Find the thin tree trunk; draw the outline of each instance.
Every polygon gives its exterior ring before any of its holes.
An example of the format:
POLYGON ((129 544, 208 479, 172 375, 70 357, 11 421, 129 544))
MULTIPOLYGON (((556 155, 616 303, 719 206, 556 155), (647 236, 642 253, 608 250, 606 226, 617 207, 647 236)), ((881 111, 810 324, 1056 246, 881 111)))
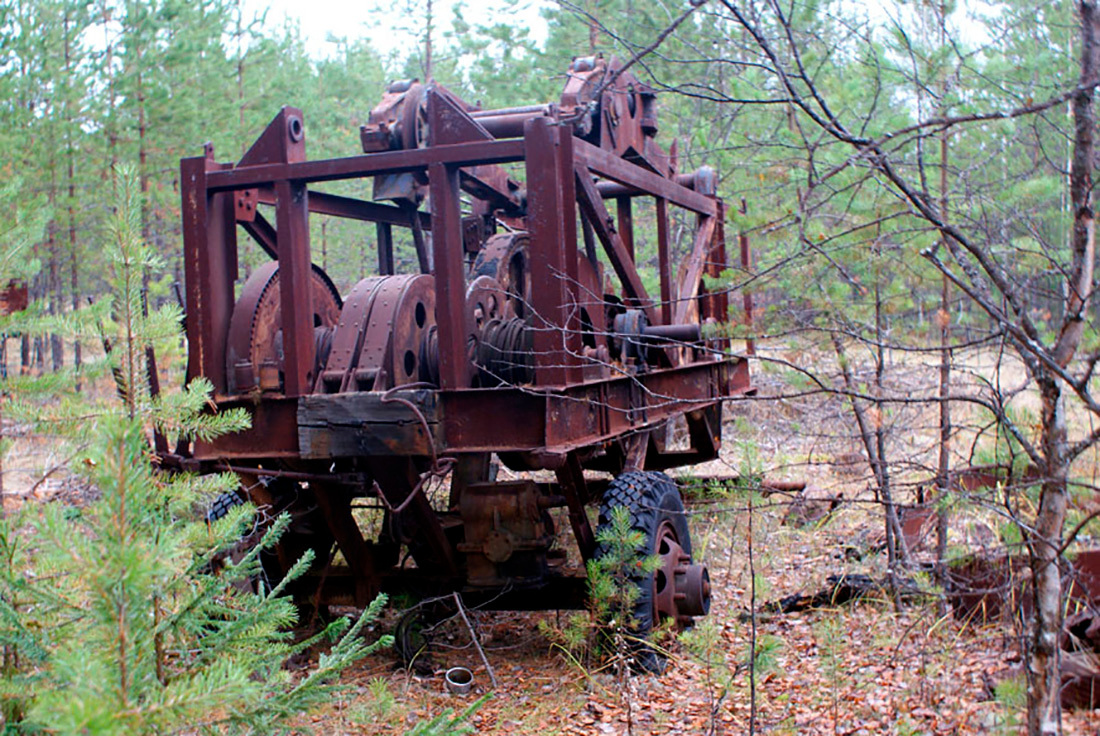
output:
MULTIPOLYGON (((67 190, 68 200, 67 205, 71 307, 75 313, 79 307, 79 288, 77 244, 75 214, 75 153, 73 140, 74 132, 74 123, 72 111, 72 95, 70 91, 65 100, 65 108, 67 160, 67 190)), ((69 32, 69 18, 65 15, 65 24, 64 55, 66 75, 72 77, 71 43, 69 32)), ((73 337, 73 366, 78 373, 82 362, 82 350, 79 338, 73 337)), ((82 389, 78 377, 76 387, 77 392, 82 389)))
MULTIPOLYGON (((874 418, 868 416, 865 407, 851 394, 849 401, 854 414, 861 441, 868 456, 868 461, 875 479, 876 493, 876 500, 884 504, 886 543, 891 571, 896 563, 895 554, 900 548, 904 553, 903 561, 907 561, 908 557, 890 490, 891 477, 884 456, 879 453, 885 451, 885 439, 878 436, 874 418), (902 547, 896 546, 899 539, 902 547)), ((839 335, 833 333, 831 337, 838 360, 846 389, 854 394, 857 389, 845 347, 839 335)), ((881 422, 881 416, 876 421, 881 422)))
MULTIPOLYGON (((58 223, 56 215, 57 209, 57 178, 55 153, 58 149, 56 136, 51 133, 50 138, 49 187, 48 198, 51 214, 51 218, 47 226, 47 241, 48 265, 47 282, 45 286, 49 314, 54 315, 61 313, 63 298, 60 273, 60 246, 57 235, 58 223)), ((63 365, 63 348, 60 335, 50 332, 49 341, 51 357, 51 370, 57 372, 63 365)))
POLYGON ((1050 376, 1041 380, 1043 453, 1048 460, 1034 532, 1029 538, 1029 551, 1034 585, 1035 613, 1027 667, 1028 681, 1028 733, 1032 736, 1048 736, 1061 733, 1060 673, 1059 642, 1062 623, 1062 598, 1059 553, 1062 544, 1067 495, 1066 490, 1068 463, 1064 461, 1066 453, 1066 430, 1063 395, 1059 383, 1050 376))
POLYGON ((594 56, 599 42, 598 10, 599 0, 592 0, 587 12, 589 16, 588 23, 589 39, 588 37, 589 47, 589 55, 594 56))
MULTIPOLYGON (((1059 640, 1062 626, 1060 555, 1063 542, 1069 468, 1072 459, 1068 449, 1063 386, 1051 370, 1043 366, 1034 377, 1040 389, 1042 412, 1042 454, 1045 460, 1044 477, 1034 532, 1027 537, 1034 586, 1035 616, 1027 661, 1028 689, 1028 733, 1032 736, 1045 736, 1061 733, 1059 640)), ((1063 367, 1069 364, 1079 348, 1092 287, 1095 242, 1094 219, 1091 199, 1095 120, 1092 90, 1100 70, 1100 20, 1094 0, 1083 0, 1078 4, 1082 26, 1081 71, 1078 91, 1073 98, 1074 137, 1070 184, 1070 193, 1074 217, 1072 239, 1073 264, 1067 281, 1065 313, 1052 353, 1054 360, 1063 367)))
POLYGON ((880 466, 879 481, 886 522, 886 535, 890 562, 889 577, 894 591, 896 604, 899 609, 902 602, 897 595, 896 574, 896 564, 909 565, 909 555, 893 497, 892 479, 887 462, 888 453, 887 446, 886 407, 883 401, 885 394, 885 371, 887 355, 885 349, 887 327, 884 323, 881 287, 883 281, 882 266, 882 245, 879 241, 875 246, 876 257, 875 308, 876 370, 875 389, 876 403, 875 432, 876 454, 880 466))
POLYGON ((432 0, 427 0, 425 20, 425 79, 426 83, 432 82, 432 42, 434 18, 432 0))
MULTIPOLYGON (((951 408, 948 399, 950 394, 952 353, 950 347, 950 282, 946 275, 941 275, 941 306, 936 318, 940 331, 940 345, 941 359, 939 381, 939 422, 940 438, 937 471, 936 578, 941 587, 946 586, 946 562, 950 513, 947 502, 951 486, 950 468, 951 408)), ((949 134, 946 128, 941 132, 940 145, 940 211, 943 222, 948 223, 948 140, 949 134)), ((946 3, 941 3, 939 10, 940 34, 941 47, 946 44, 946 3)), ((946 614, 946 599, 941 599, 939 606, 941 616, 946 614)), ((947 83, 945 78, 941 88, 941 99, 946 99, 947 83)))

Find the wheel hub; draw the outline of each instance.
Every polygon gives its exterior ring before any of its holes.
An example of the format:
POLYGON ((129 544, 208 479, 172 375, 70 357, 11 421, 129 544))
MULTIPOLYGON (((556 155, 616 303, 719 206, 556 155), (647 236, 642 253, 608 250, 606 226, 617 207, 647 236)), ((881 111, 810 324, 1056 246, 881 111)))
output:
POLYGON ((658 617, 676 619, 704 615, 709 611, 711 596, 709 574, 704 564, 692 564, 690 556, 685 552, 678 539, 675 527, 666 519, 657 529, 654 552, 661 562, 654 573, 654 603, 658 617))

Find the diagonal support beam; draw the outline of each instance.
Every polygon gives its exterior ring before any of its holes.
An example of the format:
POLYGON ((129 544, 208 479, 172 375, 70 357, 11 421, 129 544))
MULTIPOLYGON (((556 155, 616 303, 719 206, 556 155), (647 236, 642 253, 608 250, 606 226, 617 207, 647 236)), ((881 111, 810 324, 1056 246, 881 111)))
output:
POLYGON ((674 312, 674 324, 684 324, 695 321, 691 318, 699 313, 698 297, 700 289, 701 278, 707 264, 707 257, 711 249, 717 221, 715 217, 701 216, 691 253, 685 262, 680 273, 677 302, 674 312))
POLYGON ((591 224, 623 286, 627 296, 635 301, 645 312, 650 324, 659 324, 651 302, 628 250, 619 235, 611 225, 612 220, 595 185, 587 168, 581 164, 577 164, 574 168, 578 202, 582 212, 591 224))
POLYGON ((278 259, 277 233, 275 228, 260 212, 255 212, 253 221, 237 221, 243 228, 272 259, 278 259))

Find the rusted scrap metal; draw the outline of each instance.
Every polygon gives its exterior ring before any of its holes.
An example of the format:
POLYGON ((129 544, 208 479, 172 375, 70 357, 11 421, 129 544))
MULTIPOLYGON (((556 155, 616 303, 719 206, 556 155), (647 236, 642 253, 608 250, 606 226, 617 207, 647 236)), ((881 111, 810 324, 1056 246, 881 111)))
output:
MULTIPOLYGON (((1062 707, 1069 709, 1089 709, 1100 707, 1100 550, 1081 551, 1068 565, 1065 572, 1064 601, 1065 618, 1059 639, 1061 668, 1060 694, 1062 707)), ((1015 616, 1025 620, 1033 614, 1034 603, 1026 561, 1021 555, 977 562, 970 560, 960 570, 953 570, 955 591, 950 596, 958 614, 980 622, 995 617, 1015 616), (965 582, 965 587, 959 592, 959 581, 965 582)), ((1021 678, 1022 672, 1017 669, 1007 676, 1021 678)))
MULTIPOLYGON (((575 59, 561 98, 554 103, 494 110, 477 109, 439 84, 392 83, 361 129, 361 154, 309 161, 304 112, 284 107, 236 164, 219 162, 211 149, 181 162, 189 378, 209 378, 217 408, 241 407, 253 415, 250 431, 161 453, 164 465, 208 472, 232 466, 255 500, 294 513, 293 540, 270 564, 276 569, 301 548, 318 549, 313 599, 362 604, 382 588, 403 587, 437 595, 460 590, 465 600, 517 608, 583 605, 583 570, 565 563, 560 526, 569 526, 584 560, 595 554, 595 533, 585 512, 607 486, 589 471, 657 470, 713 460, 721 444, 721 401, 751 390, 746 355, 733 354, 726 336, 728 294, 706 292, 702 276, 718 277, 726 267, 724 208, 712 168, 680 172, 677 153, 659 146, 655 93, 615 59, 575 59), (377 272, 342 293, 311 258, 309 217, 318 214, 376 224, 377 272), (657 219, 659 302, 646 291, 635 257, 634 205, 650 200, 657 219), (669 207, 685 209, 697 226, 683 264, 670 262, 669 207), (496 482, 490 467, 497 461, 517 470, 554 470, 553 482, 496 482), (242 282, 238 266, 241 233, 272 259, 242 282), (371 201, 326 193, 325 182, 368 178, 374 183, 371 201), (415 272, 396 274, 395 229, 404 229, 416 252, 415 272), (668 451, 660 429, 683 416, 692 446, 668 451), (351 507, 358 498, 372 498, 382 519, 373 529, 362 528, 351 507), (428 485, 449 474, 448 498, 429 497, 428 485), (334 542, 344 563, 325 565, 334 542)), ((691 562, 690 540, 654 527, 649 539, 680 573, 647 577, 661 614, 701 612, 709 595, 704 568, 691 562)), ((741 239, 741 261, 751 263, 746 239, 741 239)))
POLYGON ((782 525, 805 526, 823 523, 838 509, 843 502, 844 496, 842 492, 832 493, 805 480, 793 481, 772 481, 766 480, 761 483, 762 491, 767 495, 778 493, 788 494, 791 498, 789 507, 782 520, 782 525))
POLYGON ((11 278, 0 290, 0 315, 10 315, 26 309, 29 304, 29 294, 28 287, 25 281, 11 278))
POLYGON ((1085 608, 1067 617, 1064 624, 1060 641, 1061 649, 1061 699, 1063 707, 1071 709, 1092 709, 1100 706, 1100 613, 1094 608, 1085 608))
MULTIPOLYGON (((947 569, 947 595, 957 618, 978 623, 984 623, 1008 617, 1026 619, 1034 613, 1034 602, 1031 586, 1031 571, 1027 558, 1021 554, 988 556, 972 554, 953 562, 947 569)), ((1100 606, 1100 550, 1082 550, 1064 565, 1063 576, 1065 582, 1063 596, 1071 610, 1085 610, 1100 606)))

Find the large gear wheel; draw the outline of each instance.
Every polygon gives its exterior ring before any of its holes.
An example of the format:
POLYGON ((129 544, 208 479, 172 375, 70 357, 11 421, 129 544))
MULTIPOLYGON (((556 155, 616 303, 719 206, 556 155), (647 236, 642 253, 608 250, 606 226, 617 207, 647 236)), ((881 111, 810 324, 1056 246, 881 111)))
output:
POLYGON ((487 240, 483 248, 478 252, 471 269, 473 278, 484 276, 492 277, 507 294, 511 309, 515 316, 523 318, 531 311, 531 287, 528 260, 528 234, 523 232, 494 235, 487 240))
MULTIPOLYGON (((258 387, 263 390, 281 390, 283 367, 282 340, 282 319, 278 262, 272 261, 255 270, 245 283, 231 317, 227 343, 226 358, 227 382, 230 394, 245 393, 258 387)), ((310 287, 313 328, 332 328, 338 323, 342 304, 339 294, 329 278, 318 266, 313 264, 310 287)))

